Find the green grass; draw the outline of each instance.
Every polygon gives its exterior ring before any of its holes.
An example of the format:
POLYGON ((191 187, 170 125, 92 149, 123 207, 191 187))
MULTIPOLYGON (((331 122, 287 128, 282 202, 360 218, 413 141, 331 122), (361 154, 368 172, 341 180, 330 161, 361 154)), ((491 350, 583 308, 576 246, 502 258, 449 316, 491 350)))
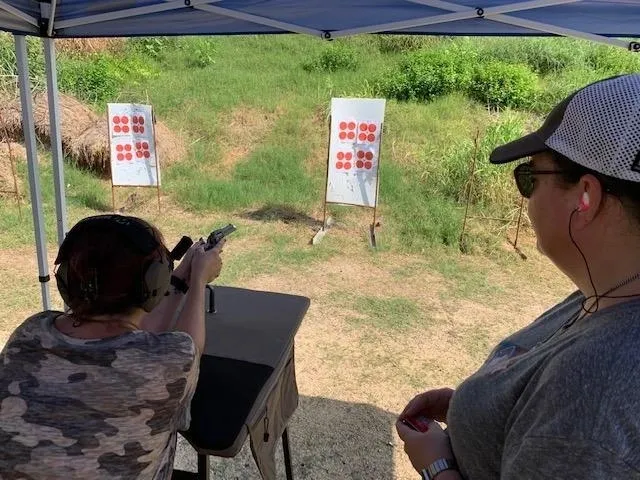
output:
POLYGON ((429 323, 428 317, 424 316, 419 306, 410 299, 398 297, 382 297, 360 296, 353 292, 344 289, 334 292, 329 295, 333 303, 358 313, 358 315, 350 318, 351 322, 356 326, 366 326, 384 332, 404 331, 419 326, 423 327, 429 323))
MULTIPOLYGON (((326 169, 320 160, 326 156, 327 116, 332 96, 372 96, 375 82, 382 72, 399 64, 411 51, 446 48, 473 63, 489 56, 495 60, 527 66, 539 75, 540 92, 532 111, 490 111, 459 92, 425 103, 388 100, 381 156, 379 212, 385 219, 379 248, 422 253, 441 245, 457 250, 472 159, 477 156, 471 212, 500 217, 511 211, 518 200, 509 168, 489 166, 486 158, 494 146, 514 138, 541 121, 539 115, 570 90, 598 78, 618 72, 640 70, 640 62, 626 52, 575 41, 556 39, 452 39, 360 36, 327 43, 306 36, 258 36, 132 39, 123 53, 85 57, 60 55, 61 85, 66 90, 93 101, 97 110, 104 110, 104 95, 113 95, 120 101, 151 102, 158 117, 183 136, 189 148, 187 159, 163 170, 163 189, 177 204, 194 212, 219 212, 227 214, 279 204, 311 216, 321 208, 326 169), (228 170, 220 169, 225 152, 221 139, 230 115, 239 109, 270 114, 274 119, 265 135, 247 147, 249 153, 228 170), (479 149, 475 155, 474 138, 478 137, 479 149)), ((71 209, 101 211, 110 209, 110 193, 104 183, 91 174, 69 165, 66 169, 68 202, 71 209)), ((0 200, 6 213, 0 221, 9 238, 28 238, 9 200, 0 200)), ((481 231, 467 237, 466 251, 484 253, 495 250, 496 244, 493 231, 481 231)), ((0 40, 0 71, 12 74, 11 40, 4 36, 0 40)), ((46 213, 52 211, 51 171, 47 166, 42 171, 43 198, 46 213)), ((29 52, 36 66, 34 76, 41 77, 39 45, 31 41, 29 52)), ((330 205, 330 213, 339 218, 348 218, 352 210, 330 205)))

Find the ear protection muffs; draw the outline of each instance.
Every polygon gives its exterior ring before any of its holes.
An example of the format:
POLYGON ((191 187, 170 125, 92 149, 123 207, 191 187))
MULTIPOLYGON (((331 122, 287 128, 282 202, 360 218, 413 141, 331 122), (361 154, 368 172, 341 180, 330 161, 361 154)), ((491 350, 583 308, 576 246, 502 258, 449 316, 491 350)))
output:
MULTIPOLYGON (((131 303, 149 312, 160 302, 168 288, 173 268, 173 263, 167 250, 156 239, 151 229, 136 218, 118 215, 98 215, 81 220, 69 231, 61 245, 55 263, 57 267, 55 274, 56 282, 61 296, 66 304, 70 304, 69 265, 69 258, 77 237, 84 229, 116 230, 129 241, 132 246, 144 257, 161 248, 162 253, 159 258, 152 258, 143 266, 141 278, 136 282, 137 288, 131 294, 131 303)), ((94 302, 99 298, 100 290, 100 278, 96 270, 90 279, 80 285, 80 290, 88 302, 94 302)))
POLYGON ((578 212, 583 212, 589 209, 590 205, 590 198, 587 192, 583 192, 580 202, 577 208, 578 212))

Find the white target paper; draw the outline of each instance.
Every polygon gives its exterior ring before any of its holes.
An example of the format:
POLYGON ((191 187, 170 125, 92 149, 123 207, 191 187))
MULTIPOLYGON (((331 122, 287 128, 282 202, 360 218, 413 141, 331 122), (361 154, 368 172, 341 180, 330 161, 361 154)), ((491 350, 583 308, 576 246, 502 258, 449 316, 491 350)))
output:
POLYGON ((114 103, 108 105, 108 124, 109 132, 111 172, 113 185, 122 186, 160 186, 160 173, 157 166, 153 119, 151 106, 147 105, 114 103))
POLYGON ((380 139, 386 103, 384 99, 353 99, 333 98, 331 104, 331 123, 326 202, 339 203, 371 207, 375 207, 377 203, 377 191, 380 139))

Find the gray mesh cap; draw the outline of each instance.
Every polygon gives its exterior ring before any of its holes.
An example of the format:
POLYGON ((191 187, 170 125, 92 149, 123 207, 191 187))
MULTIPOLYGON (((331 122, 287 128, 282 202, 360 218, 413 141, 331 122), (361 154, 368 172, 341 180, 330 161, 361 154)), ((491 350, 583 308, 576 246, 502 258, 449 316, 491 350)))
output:
POLYGON ((490 163, 500 164, 509 162, 551 149, 567 157, 576 163, 607 176, 640 183, 640 74, 630 74, 606 79, 591 84, 575 92, 561 102, 553 109, 539 129, 519 139, 496 148, 490 155, 490 163))

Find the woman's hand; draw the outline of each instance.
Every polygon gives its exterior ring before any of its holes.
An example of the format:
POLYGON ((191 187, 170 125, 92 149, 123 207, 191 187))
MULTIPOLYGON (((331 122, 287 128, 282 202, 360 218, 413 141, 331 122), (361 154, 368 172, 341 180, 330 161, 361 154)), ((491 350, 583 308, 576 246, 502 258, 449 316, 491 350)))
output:
POLYGON ((225 241, 223 238, 213 249, 205 250, 206 244, 201 243, 194 249, 191 260, 190 280, 197 285, 197 288, 203 287, 219 276, 222 268, 222 260, 220 255, 223 251, 225 241))
POLYGON ((429 422, 429 429, 425 432, 418 432, 402 422, 400 417, 396 423, 396 429, 400 437, 404 443, 404 449, 416 471, 420 472, 437 460, 443 458, 450 459, 454 458, 448 435, 443 430, 437 422, 433 421, 429 422))
POLYGON ((449 406, 454 390, 450 388, 441 388, 427 391, 413 398, 407 405, 400 415, 400 419, 411 417, 421 414, 427 417, 440 422, 446 422, 446 418, 449 406))

